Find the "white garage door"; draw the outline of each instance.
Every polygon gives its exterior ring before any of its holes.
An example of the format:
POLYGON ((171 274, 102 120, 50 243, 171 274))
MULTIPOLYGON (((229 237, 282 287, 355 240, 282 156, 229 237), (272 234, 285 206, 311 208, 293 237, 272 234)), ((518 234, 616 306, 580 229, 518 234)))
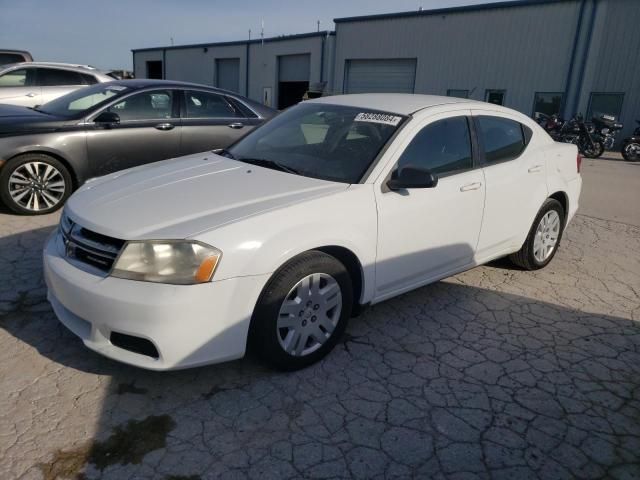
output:
POLYGON ((216 87, 232 91, 239 92, 239 72, 240 58, 227 58, 225 59, 216 59, 216 87))
POLYGON ((345 77, 345 93, 368 93, 385 92, 410 93, 414 92, 416 66, 416 59, 368 59, 364 60, 347 60, 345 66, 346 70, 345 77))
POLYGON ((309 81, 310 69, 310 54, 296 54, 294 55, 287 55, 279 56, 279 69, 278 82, 286 82, 309 81))

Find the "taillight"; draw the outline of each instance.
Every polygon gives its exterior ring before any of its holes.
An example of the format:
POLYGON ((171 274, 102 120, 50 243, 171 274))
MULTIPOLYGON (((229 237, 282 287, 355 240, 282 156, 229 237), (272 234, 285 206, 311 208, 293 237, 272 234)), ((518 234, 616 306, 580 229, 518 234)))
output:
POLYGON ((576 160, 577 164, 577 173, 580 173, 581 169, 582 157, 578 152, 576 160))

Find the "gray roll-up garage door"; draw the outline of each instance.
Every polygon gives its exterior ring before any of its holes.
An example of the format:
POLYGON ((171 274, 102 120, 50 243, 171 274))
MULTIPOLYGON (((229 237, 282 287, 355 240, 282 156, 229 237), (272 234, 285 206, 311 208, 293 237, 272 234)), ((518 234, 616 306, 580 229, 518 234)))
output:
POLYGON ((310 72, 310 54, 297 54, 295 55, 289 55, 279 56, 279 69, 278 82, 291 82, 308 81, 310 72))
POLYGON ((345 93, 371 93, 382 92, 413 93, 415 84, 416 59, 364 59, 362 60, 347 60, 345 67, 345 93))
POLYGON ((229 58, 225 59, 216 59, 216 87, 236 92, 240 91, 239 83, 239 77, 240 79, 239 70, 240 62, 239 58, 229 58))

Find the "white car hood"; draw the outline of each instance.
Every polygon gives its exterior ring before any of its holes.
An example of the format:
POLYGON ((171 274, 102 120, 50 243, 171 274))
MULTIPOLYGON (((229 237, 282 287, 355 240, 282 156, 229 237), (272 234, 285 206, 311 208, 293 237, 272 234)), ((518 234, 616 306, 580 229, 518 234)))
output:
POLYGON ((65 207, 66 213, 76 222, 84 227, 105 235, 126 240, 141 239, 175 239, 186 238, 259 213, 346 189, 348 185, 305 177, 251 165, 236 161, 207 152, 126 170, 90 181, 70 197, 65 207))

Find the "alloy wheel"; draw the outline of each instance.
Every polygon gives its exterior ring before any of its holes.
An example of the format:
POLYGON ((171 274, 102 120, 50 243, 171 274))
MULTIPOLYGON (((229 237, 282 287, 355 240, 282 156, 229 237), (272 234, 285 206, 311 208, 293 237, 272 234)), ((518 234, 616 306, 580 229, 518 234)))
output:
POLYGON ((330 275, 322 273, 314 273, 303 278, 292 288, 280 307, 277 322, 277 338, 284 351, 293 356, 306 356, 318 350, 332 335, 338 323, 342 309, 342 294, 339 283, 330 275))
POLYGON ((9 193, 13 201, 21 207, 34 212, 50 209, 58 205, 65 195, 66 187, 64 178, 59 170, 55 167, 47 163, 34 161, 23 164, 19 166, 11 173, 8 183, 9 193))
POLYGON ((548 259, 555 249, 556 248, 560 232, 561 223, 559 214, 554 210, 550 210, 542 217, 539 223, 535 234, 533 251, 536 261, 541 263, 548 259))

